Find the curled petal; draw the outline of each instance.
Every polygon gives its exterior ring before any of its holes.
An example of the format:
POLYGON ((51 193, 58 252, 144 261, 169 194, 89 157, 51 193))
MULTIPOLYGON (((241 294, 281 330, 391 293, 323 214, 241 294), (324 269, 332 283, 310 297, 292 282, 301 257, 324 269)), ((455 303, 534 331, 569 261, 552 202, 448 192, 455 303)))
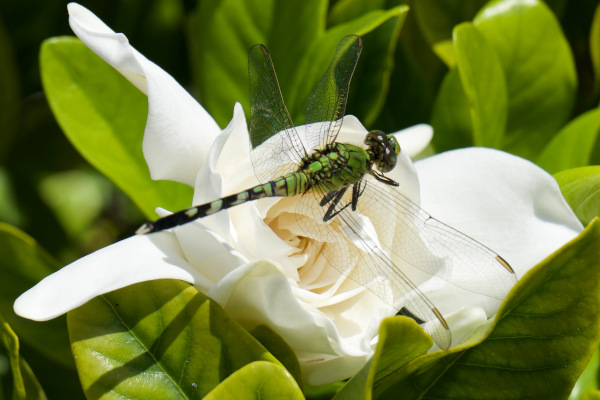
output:
POLYGON ((75 3, 69 3, 68 8, 70 25, 74 32, 88 47, 121 73, 126 78, 148 96, 148 118, 143 143, 143 151, 153 179, 166 179, 181 182, 193 186, 198 172, 205 160, 209 147, 220 130, 217 124, 201 105, 166 72, 145 57, 130 45, 125 35, 116 33, 87 9, 75 3))
POLYGON ((35 286, 20 296, 14 303, 14 311, 22 317, 34 320, 43 321, 57 317, 85 303, 96 296, 136 283, 151 280, 168 278, 181 280, 192 283, 196 280, 196 272, 184 259, 174 234, 167 232, 161 232, 156 234, 136 236, 124 240, 95 252, 72 263, 42 280, 35 286))
POLYGON ((531 162, 504 152, 483 148, 469 148, 447 152, 419 161, 415 165, 420 176, 422 207, 433 216, 491 248, 508 261, 519 277, 554 251, 579 234, 583 228, 566 202, 554 178, 531 162))
POLYGON ((412 158, 413 158, 424 150, 430 142, 433 136, 433 128, 427 124, 419 124, 408 128, 392 133, 395 137, 400 145, 401 151, 408 154, 412 158))

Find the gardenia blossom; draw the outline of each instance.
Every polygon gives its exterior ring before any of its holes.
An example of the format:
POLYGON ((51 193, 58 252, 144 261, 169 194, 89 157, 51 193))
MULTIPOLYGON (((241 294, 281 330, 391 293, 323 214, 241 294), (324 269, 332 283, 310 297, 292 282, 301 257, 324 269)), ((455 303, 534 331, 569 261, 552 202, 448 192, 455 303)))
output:
MULTIPOLYGON (((48 320, 80 306, 94 297, 138 282, 164 278, 179 279, 193 284, 221 305, 229 315, 248 329, 260 324, 268 325, 282 336, 298 356, 306 384, 319 385, 345 379, 357 372, 374 352, 380 320, 397 312, 371 292, 343 276, 324 261, 309 238, 303 237, 294 217, 297 198, 272 198, 247 203, 171 230, 128 238, 80 259, 49 276, 18 298, 14 307, 18 315, 35 320, 48 320)), ((530 268, 577 235, 583 228, 562 196, 554 179, 532 163, 500 151, 480 148, 463 149, 444 153, 419 161, 414 166, 408 156, 419 153, 431 139, 431 127, 422 125, 395 134, 402 149, 397 167, 387 175, 401 184, 399 190, 438 219, 481 242, 503 256, 520 277, 530 268)), ((222 131, 206 111, 164 71, 131 47, 124 35, 115 33, 88 10, 72 2, 68 7, 72 29, 83 42, 148 96, 149 107, 143 150, 153 179, 166 179, 184 183, 195 188, 193 204, 202 204, 256 185, 249 153, 247 123, 240 105, 236 103, 230 124, 222 131)), ((450 323, 454 346, 469 332, 493 316, 499 304, 485 306, 449 284, 434 291, 422 287, 450 323)), ((346 116, 337 141, 362 144, 367 131, 354 116, 346 116)))

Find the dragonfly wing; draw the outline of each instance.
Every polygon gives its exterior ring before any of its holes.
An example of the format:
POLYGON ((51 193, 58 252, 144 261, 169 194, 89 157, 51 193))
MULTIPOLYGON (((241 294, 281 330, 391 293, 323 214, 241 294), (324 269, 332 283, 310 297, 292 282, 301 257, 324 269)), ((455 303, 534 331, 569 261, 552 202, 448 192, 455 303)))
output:
POLYGON ((360 55, 363 44, 362 38, 358 36, 346 36, 338 45, 333 59, 327 71, 308 99, 306 115, 306 136, 309 149, 323 149, 325 145, 334 142, 339 132, 345 111, 348 95, 350 82, 360 55))
POLYGON ((449 348, 451 341, 451 334, 443 317, 434 305, 403 272, 393 264, 388 253, 384 251, 376 239, 376 234, 368 219, 356 212, 352 211, 352 191, 350 187, 335 206, 337 214, 330 222, 323 222, 323 216, 331 205, 319 206, 324 195, 312 192, 304 195, 297 205, 298 223, 307 236, 321 242, 321 253, 330 265, 341 274, 374 294, 384 302, 397 310, 404 309, 404 314, 425 322, 423 328, 429 333, 440 348, 449 348), (309 217, 302 216, 313 214, 309 217))
MULTIPOLYGON (((396 188, 379 182, 367 175, 362 181, 356 211, 352 210, 352 191, 348 189, 335 208, 338 213, 328 224, 299 224, 309 237, 315 230, 327 245, 322 246, 324 256, 332 267, 368 289, 389 305, 418 320, 426 321, 423 327, 441 348, 447 348, 450 343, 450 332, 440 311, 442 304, 438 306, 431 300, 440 286, 455 286, 480 299, 490 300, 490 305, 497 307, 516 281, 516 276, 508 264, 498 255, 480 243, 433 218, 408 199, 396 188), (355 247, 348 252, 348 241, 355 247)), ((318 206, 323 195, 315 193, 316 199, 302 201, 297 209, 299 213, 312 213, 317 222, 321 222, 330 205, 318 206)))
POLYGON ((251 158, 256 175, 260 182, 264 183, 274 178, 296 170, 302 159, 307 153, 297 133, 283 99, 274 67, 270 56, 265 46, 259 44, 252 47, 249 52, 249 84, 250 106, 250 131, 251 158))
POLYGON ((517 280, 514 271, 499 255, 479 242, 434 218, 402 194, 398 188, 381 183, 368 176, 366 188, 358 202, 358 208, 361 213, 368 215, 375 228, 383 250, 389 253, 394 264, 412 268, 415 274, 427 278, 434 277, 445 285, 449 284, 478 296, 482 296, 494 301, 497 307, 517 280))

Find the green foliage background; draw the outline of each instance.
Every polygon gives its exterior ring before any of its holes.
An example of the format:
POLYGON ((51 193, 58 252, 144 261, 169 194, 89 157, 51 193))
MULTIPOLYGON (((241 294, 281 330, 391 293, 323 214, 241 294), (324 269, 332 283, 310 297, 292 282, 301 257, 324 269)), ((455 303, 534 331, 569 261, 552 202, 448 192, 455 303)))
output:
MULTIPOLYGON (((537 375, 530 363, 522 367, 530 372, 518 376, 524 397, 565 398, 590 357, 598 334, 598 275, 589 269, 597 263, 598 223, 592 222, 600 211, 600 109, 600 2, 556 0, 523 2, 470 0, 361 1, 156 0, 92 1, 81 2, 116 31, 125 33, 134 47, 173 76, 203 104, 222 128, 228 123, 236 100, 248 111, 247 50, 252 44, 263 43, 270 49, 292 119, 301 124, 305 101, 329 61, 340 38, 349 32, 365 36, 365 47, 351 87, 348 112, 359 117, 366 127, 392 132, 423 121, 434 126, 435 134, 430 153, 474 145, 495 147, 529 159, 555 175, 570 205, 588 229, 576 242, 538 266, 536 272, 523 279, 500 311, 503 316, 488 338, 481 336, 476 347, 460 348, 435 356, 423 356, 428 338, 407 319, 391 319, 382 324, 380 349, 373 361, 343 387, 301 388, 307 397, 328 398, 393 398, 401 392, 406 399, 420 396, 476 398, 479 389, 496 398, 517 398, 502 388, 516 384, 500 367, 479 378, 488 387, 476 387, 468 364, 484 361, 497 367, 525 347, 529 352, 522 357, 540 361, 546 375, 537 375), (540 310, 540 320, 528 328, 529 335, 541 326, 555 328, 552 347, 529 343, 517 316, 533 304, 540 310), (561 310, 540 294, 540 287, 573 300, 561 310), (514 340, 499 350, 492 338, 504 332, 513 333, 514 340), (413 353, 402 355, 399 339, 414 341, 413 353), (554 358, 547 355, 557 348, 565 351, 554 358), (428 387, 427 394, 414 389, 428 387)), ((190 205, 191 191, 183 186, 150 182, 140 149, 147 108, 145 97, 73 37, 67 22, 66 1, 0 1, 0 308, 2 343, 0 350, 0 398, 65 398, 83 398, 82 382, 90 399, 119 387, 124 375, 78 364, 77 373, 71 352, 93 364, 93 353, 119 360, 122 374, 143 370, 142 382, 148 384, 159 366, 166 380, 156 383, 167 392, 156 398, 254 396, 302 398, 297 360, 273 332, 238 332, 234 335, 212 331, 203 338, 235 353, 240 363, 222 372, 220 364, 193 365, 204 379, 199 388, 195 381, 169 387, 170 377, 181 362, 172 351, 151 347, 169 336, 177 346, 177 332, 193 327, 235 326, 224 313, 191 287, 177 283, 149 283, 102 297, 69 314, 69 334, 64 317, 43 324, 24 320, 12 313, 13 299, 45 276, 73 260, 127 236, 158 206, 175 209, 190 205), (114 335, 127 344, 136 333, 123 307, 117 316, 108 305, 138 296, 150 291, 179 311, 190 313, 187 322, 169 321, 170 331, 154 332, 138 344, 170 359, 160 366, 142 351, 129 347, 130 355, 93 338, 114 335), (87 332, 85 326, 111 326, 114 331, 87 332), (74 105, 86 115, 84 127, 74 105), (114 164, 114 153, 128 166, 114 164), (79 74, 90 74, 87 80, 72 79, 79 74), (117 107, 110 99, 117 97, 123 100, 117 107)), ((571 394, 572 399, 598 396, 598 357, 596 353, 571 394)), ((165 305, 152 305, 144 314, 158 320, 165 305)), ((143 394, 144 385, 133 388, 143 394)))

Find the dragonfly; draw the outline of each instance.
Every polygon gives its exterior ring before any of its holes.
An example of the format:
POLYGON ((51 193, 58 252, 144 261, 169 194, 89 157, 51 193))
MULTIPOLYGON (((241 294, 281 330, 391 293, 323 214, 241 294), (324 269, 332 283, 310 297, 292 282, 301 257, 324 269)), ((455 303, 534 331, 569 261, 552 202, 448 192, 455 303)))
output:
POLYGON ((386 176, 396 166, 400 147, 394 136, 376 130, 368 132, 361 146, 336 141, 341 128, 348 98, 350 83, 363 47, 363 38, 352 35, 342 39, 326 72, 308 99, 303 136, 299 134, 300 127, 296 128, 285 104, 272 60, 267 48, 261 44, 254 45, 249 52, 250 123, 249 128, 250 156, 255 174, 260 184, 252 188, 145 223, 135 233, 146 234, 166 230, 250 201, 271 197, 296 197, 297 222, 307 236, 321 241, 320 251, 330 266, 362 288, 366 288, 397 311, 416 320, 442 349, 449 348, 452 338, 450 328, 443 315, 416 282, 435 281, 486 297, 501 301, 516 281, 514 270, 501 256, 477 241, 434 218, 403 194, 397 182, 386 176))

